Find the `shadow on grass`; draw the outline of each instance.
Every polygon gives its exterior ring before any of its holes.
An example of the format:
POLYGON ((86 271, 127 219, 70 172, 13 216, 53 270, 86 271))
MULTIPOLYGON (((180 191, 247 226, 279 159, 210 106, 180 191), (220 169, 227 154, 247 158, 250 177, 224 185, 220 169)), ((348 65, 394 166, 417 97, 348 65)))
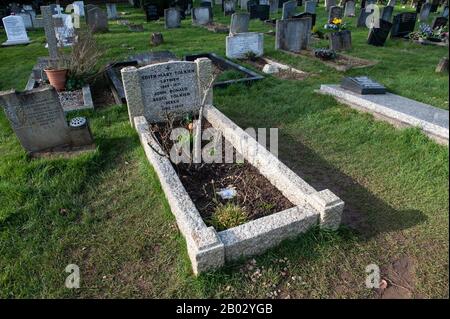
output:
POLYGON ((355 230, 366 239, 381 233, 390 232, 406 229, 422 223, 427 220, 427 216, 422 212, 418 210, 397 210, 373 194, 351 177, 345 174, 324 159, 310 148, 300 142, 285 134, 281 134, 280 138, 285 142, 279 145, 279 159, 318 191, 329 189, 345 202, 342 224, 355 230))

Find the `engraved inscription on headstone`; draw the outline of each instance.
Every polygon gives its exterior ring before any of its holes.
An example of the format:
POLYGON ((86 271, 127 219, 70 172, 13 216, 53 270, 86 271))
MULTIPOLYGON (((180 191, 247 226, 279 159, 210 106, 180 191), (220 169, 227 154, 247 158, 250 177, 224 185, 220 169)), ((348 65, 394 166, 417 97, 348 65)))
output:
POLYGON ((255 54, 258 57, 263 55, 263 34, 255 32, 249 32, 245 33, 239 33, 235 35, 226 37, 226 56, 233 59, 245 58, 248 53, 251 52, 255 54))
POLYGON ((345 77, 342 81, 340 86, 343 88, 359 94, 386 94, 386 88, 379 83, 365 76, 361 76, 359 77, 345 77))
POLYGON ((7 41, 2 44, 4 46, 17 45, 22 44, 26 44, 30 43, 22 17, 12 15, 14 16, 7 16, 2 19, 3 23, 7 36, 7 41))

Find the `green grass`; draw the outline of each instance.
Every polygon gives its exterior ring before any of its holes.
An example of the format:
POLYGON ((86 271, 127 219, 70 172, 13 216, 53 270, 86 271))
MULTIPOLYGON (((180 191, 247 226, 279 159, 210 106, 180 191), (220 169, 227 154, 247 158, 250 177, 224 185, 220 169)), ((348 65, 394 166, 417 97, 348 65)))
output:
MULTIPOLYGON (((294 240, 288 241, 255 259, 256 265, 243 261, 230 264, 223 269, 196 277, 192 275, 184 240, 179 232, 156 175, 147 161, 136 134, 129 124, 126 106, 116 106, 83 113, 89 117, 97 148, 95 152, 68 159, 28 159, 2 112, 0 118, 0 298, 83 297, 232 297, 236 298, 265 297, 319 298, 334 297, 376 297, 373 292, 365 287, 365 267, 374 262, 384 269, 397 260, 407 256, 415 265, 412 293, 416 297, 448 297, 448 148, 435 144, 416 129, 398 129, 339 104, 332 98, 314 93, 321 83, 337 83, 343 75, 315 60, 291 56, 274 50, 274 37, 265 35, 265 55, 314 74, 303 81, 280 80, 270 76, 250 87, 237 85, 214 91, 214 104, 242 127, 278 127, 280 131, 279 150, 281 160, 319 190, 329 188, 346 202, 346 215, 351 211, 358 231, 345 227, 335 234, 314 229, 294 240), (71 290, 64 287, 65 267, 70 263, 78 264, 81 272, 81 289, 71 290)), ((368 75, 386 85, 389 91, 448 110, 448 75, 437 74, 433 71, 440 58, 447 55, 447 49, 416 45, 403 40, 388 40, 386 47, 378 48, 365 44, 367 30, 352 28, 353 48, 348 54, 380 62, 373 67, 348 71, 345 75, 368 75)), ((118 60, 136 52, 170 50, 180 57, 186 54, 213 52, 225 56, 225 37, 183 21, 181 29, 165 30, 162 22, 145 23, 143 12, 119 6, 120 11, 128 11, 127 19, 145 26, 145 33, 131 33, 123 26, 110 22, 110 32, 98 35, 98 41, 108 49, 102 63, 118 60), (163 32, 165 43, 157 48, 149 47, 150 33, 156 31, 163 32)), ((0 90, 23 89, 37 57, 46 55, 43 31, 28 32, 34 43, 24 47, 0 48, 0 90)), ((269 31, 269 26, 255 20, 250 25, 250 31, 269 31)), ((228 24, 229 19, 216 10, 215 21, 228 24)), ((326 17, 321 5, 317 24, 325 23, 326 17)), ((355 26, 355 18, 346 20, 355 26)), ((326 46, 323 41, 313 46, 326 46)))

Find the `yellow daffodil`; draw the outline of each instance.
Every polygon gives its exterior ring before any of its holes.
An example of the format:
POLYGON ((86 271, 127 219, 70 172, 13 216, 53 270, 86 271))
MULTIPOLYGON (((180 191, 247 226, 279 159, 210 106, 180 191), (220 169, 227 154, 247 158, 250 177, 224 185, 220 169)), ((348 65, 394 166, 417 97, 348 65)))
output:
POLYGON ((335 17, 332 21, 333 24, 337 25, 342 23, 342 19, 336 18, 335 17))

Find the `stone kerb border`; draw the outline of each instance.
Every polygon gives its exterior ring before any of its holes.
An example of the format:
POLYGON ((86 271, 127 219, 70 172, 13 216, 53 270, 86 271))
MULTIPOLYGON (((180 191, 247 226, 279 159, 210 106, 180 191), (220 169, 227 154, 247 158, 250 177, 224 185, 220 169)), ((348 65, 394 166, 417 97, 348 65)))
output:
POLYGON ((143 116, 135 117, 134 124, 148 159, 155 169, 181 232, 186 239, 189 257, 195 274, 222 266, 227 261, 261 253, 270 248, 275 246, 285 239, 294 237, 304 232, 315 225, 319 224, 321 228, 336 229, 340 224, 344 203, 328 189, 318 192, 263 147, 252 137, 240 128, 212 105, 207 105, 204 109, 203 115, 211 123, 213 127, 221 131, 224 137, 253 165, 296 206, 292 208, 219 232, 212 227, 207 227, 178 177, 169 160, 157 154, 148 144, 149 142, 156 150, 161 151, 149 131, 148 123, 143 116))

